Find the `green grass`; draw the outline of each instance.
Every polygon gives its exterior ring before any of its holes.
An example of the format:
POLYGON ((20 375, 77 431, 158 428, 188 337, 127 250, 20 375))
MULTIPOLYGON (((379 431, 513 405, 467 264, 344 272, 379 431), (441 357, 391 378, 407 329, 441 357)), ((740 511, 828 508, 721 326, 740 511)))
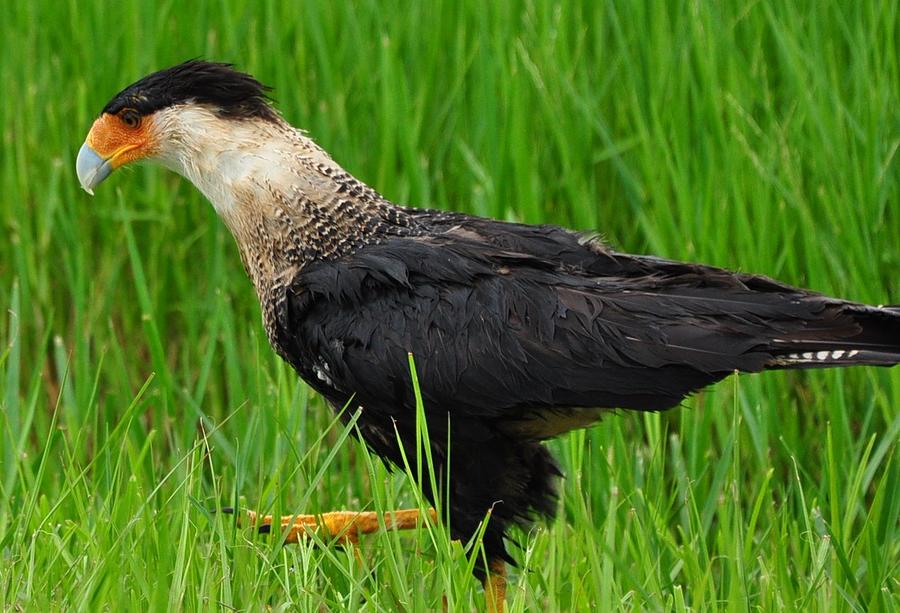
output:
MULTIPOLYGON (((0 19, 0 140, 0 597, 2 610, 434 610, 446 594, 452 610, 469 610, 483 602, 466 550, 438 528, 366 537, 358 564, 352 553, 332 546, 281 546, 207 510, 236 502, 279 513, 415 505, 418 496, 407 475, 390 475, 268 348, 255 299, 230 236, 198 193, 180 178, 150 166, 117 173, 90 199, 77 186, 73 159, 94 117, 114 92, 150 71, 196 55, 234 62, 271 84, 286 118, 307 130, 348 169, 395 201, 600 231, 618 248, 763 273, 824 292, 873 303, 900 303, 900 171, 900 6, 895 1, 583 2, 308 2, 90 3, 13 0, 0 19)), ((551 444, 566 471, 558 522, 521 534, 510 609, 890 611, 900 607, 900 370, 857 369, 843 372, 780 373, 732 378, 663 415, 617 415, 551 444)))

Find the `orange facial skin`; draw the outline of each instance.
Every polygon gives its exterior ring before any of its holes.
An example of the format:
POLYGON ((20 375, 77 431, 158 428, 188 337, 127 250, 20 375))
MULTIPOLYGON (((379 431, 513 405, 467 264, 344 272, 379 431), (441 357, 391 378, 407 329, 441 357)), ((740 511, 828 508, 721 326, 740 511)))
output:
POLYGON ((127 110, 115 115, 104 113, 94 122, 86 138, 86 144, 109 163, 114 169, 133 161, 146 157, 154 152, 155 146, 152 136, 152 116, 139 117, 134 111, 127 110), (137 126, 129 126, 126 122, 125 114, 130 113, 139 119, 137 126))

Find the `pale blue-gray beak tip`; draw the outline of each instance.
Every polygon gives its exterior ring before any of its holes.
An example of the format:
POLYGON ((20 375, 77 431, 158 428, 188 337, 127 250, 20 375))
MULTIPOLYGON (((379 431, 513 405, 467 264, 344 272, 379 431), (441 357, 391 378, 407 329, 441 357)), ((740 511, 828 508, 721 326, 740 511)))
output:
POLYGON ((93 195, 93 188, 99 184, 110 175, 113 169, 110 163, 104 159, 86 143, 80 148, 76 162, 76 172, 82 188, 88 193, 93 195))

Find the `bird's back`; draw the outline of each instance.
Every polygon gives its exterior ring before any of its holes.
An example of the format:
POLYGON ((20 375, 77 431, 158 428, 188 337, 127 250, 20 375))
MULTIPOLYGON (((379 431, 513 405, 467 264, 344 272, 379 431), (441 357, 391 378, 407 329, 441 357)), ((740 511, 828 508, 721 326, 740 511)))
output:
POLYGON ((426 403, 459 419, 495 420, 496 428, 539 414, 567 416, 573 426, 586 425, 591 419, 571 419, 570 408, 623 408, 657 411, 677 404, 684 396, 735 371, 755 372, 768 368, 895 363, 900 342, 900 319, 895 312, 832 299, 756 276, 734 274, 721 269, 611 252, 597 242, 557 227, 512 224, 455 214, 416 210, 412 217, 428 232, 414 237, 390 237, 337 260, 316 262, 298 274, 281 317, 281 333, 304 376, 340 399, 354 394, 358 401, 398 412, 413 401, 406 354, 413 353, 426 403))

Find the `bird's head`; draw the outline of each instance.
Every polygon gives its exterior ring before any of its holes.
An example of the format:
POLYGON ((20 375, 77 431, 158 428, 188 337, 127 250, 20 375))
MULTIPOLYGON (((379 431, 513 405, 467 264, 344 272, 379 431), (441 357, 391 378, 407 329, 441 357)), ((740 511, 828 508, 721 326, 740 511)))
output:
POLYGON ((267 99, 268 88, 251 76, 233 69, 230 65, 199 60, 192 60, 146 76, 115 95, 105 106, 91 128, 77 158, 76 169, 81 186, 89 193, 117 168, 134 161, 151 159, 186 174, 185 166, 198 163, 196 153, 210 142, 227 142, 235 132, 235 122, 254 123, 276 123, 281 120, 267 99))
POLYGON ((406 228, 410 222, 374 190, 350 175, 300 130, 289 125, 270 104, 266 88, 256 79, 225 64, 194 60, 146 76, 114 96, 98 116, 77 156, 76 169, 81 186, 89 193, 118 167, 139 160, 153 160, 189 179, 206 197, 234 235, 261 298, 276 277, 301 265, 299 258, 326 257, 359 244, 369 235, 383 231, 384 224, 406 228))

